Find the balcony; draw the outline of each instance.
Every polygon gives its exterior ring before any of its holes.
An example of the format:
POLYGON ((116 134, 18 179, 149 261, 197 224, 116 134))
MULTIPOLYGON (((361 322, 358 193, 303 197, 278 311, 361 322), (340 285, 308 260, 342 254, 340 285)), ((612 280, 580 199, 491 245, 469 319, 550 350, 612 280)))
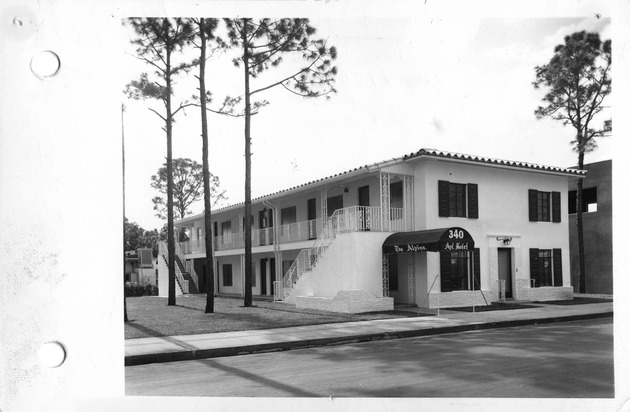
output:
MULTIPOLYGON (((361 231, 387 231, 396 232, 412 230, 411 222, 405 216, 405 210, 401 208, 390 208, 389 214, 383 214, 381 207, 361 206, 353 206, 337 210, 330 218, 329 228, 337 233, 343 233, 361 231)), ((319 236, 323 226, 321 218, 282 225, 279 228, 279 243, 283 244, 303 241, 314 240, 319 236)), ((219 251, 244 248, 244 233, 232 233, 227 235, 214 237, 214 250, 219 251)), ((263 229, 252 230, 252 247, 256 247, 274 244, 275 238, 274 228, 265 228, 263 229)), ((205 239, 196 239, 179 243, 178 246, 183 254, 205 253, 205 239)))

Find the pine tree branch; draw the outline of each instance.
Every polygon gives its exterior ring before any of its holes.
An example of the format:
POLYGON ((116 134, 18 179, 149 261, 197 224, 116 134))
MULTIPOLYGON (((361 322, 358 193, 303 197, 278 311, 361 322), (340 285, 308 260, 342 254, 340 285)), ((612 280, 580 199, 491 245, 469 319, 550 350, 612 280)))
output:
POLYGON ((250 96, 251 96, 257 93, 267 90, 285 82, 286 81, 292 79, 296 80, 295 77, 304 72, 309 70, 315 63, 315 61, 313 61, 310 65, 287 77, 279 81, 262 88, 252 91, 250 91, 250 96))
POLYGON ((192 103, 180 103, 179 107, 172 113, 172 117, 173 117, 181 110, 186 108, 187 107, 192 106, 196 106, 196 104, 192 103))
POLYGON ((158 112, 152 108, 148 107, 150 108, 147 109, 153 112, 165 122, 166 122, 166 118, 164 117, 158 112))
POLYGON ((156 64, 156 63, 149 59, 141 56, 134 55, 132 56, 136 58, 139 60, 143 61, 148 64, 154 67, 164 75, 165 74, 165 70, 160 66, 156 64))

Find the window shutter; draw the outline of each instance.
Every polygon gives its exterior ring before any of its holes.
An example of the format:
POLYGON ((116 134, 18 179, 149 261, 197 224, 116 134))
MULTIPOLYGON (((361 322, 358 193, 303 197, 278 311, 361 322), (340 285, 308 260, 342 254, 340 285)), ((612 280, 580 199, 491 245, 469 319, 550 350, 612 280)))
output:
POLYGON ((449 182, 440 180, 438 183, 438 190, 439 212, 439 217, 450 217, 449 194, 449 182))
POLYGON ((476 219, 479 217, 478 210, 478 185, 470 183, 467 185, 468 195, 468 218, 476 219))
POLYGON ((552 192, 552 222, 561 222, 561 199, 560 192, 552 192))
POLYGON ((529 248, 530 260, 530 279, 535 279, 534 286, 540 286, 539 277, 538 257, 539 253, 539 249, 535 248, 529 248))
POLYGON ((451 274, 450 272, 451 266, 450 252, 446 252, 442 251, 440 254, 440 272, 441 292, 448 292, 452 291, 451 274))
POLYGON ((473 251, 473 284, 471 289, 474 290, 481 290, 480 283, 480 249, 478 248, 474 248, 473 251))
POLYGON ((537 219, 538 215, 538 210, 537 191, 533 189, 529 189, 529 221, 531 222, 535 222, 539 219, 537 219))
POLYGON ((563 286, 562 275, 562 249, 553 249, 553 268, 554 286, 563 286))

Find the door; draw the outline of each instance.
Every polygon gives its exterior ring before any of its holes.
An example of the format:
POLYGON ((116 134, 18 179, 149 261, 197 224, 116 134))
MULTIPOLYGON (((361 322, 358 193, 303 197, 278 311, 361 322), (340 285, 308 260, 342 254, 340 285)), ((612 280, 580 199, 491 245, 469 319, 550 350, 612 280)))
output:
POLYGON ((275 262, 275 258, 271 258, 270 260, 270 264, 271 284, 271 295, 274 295, 274 284, 273 282, 277 280, 282 280, 280 279, 276 279, 276 273, 275 262))
POLYGON ((498 248, 498 265, 499 279, 505 281, 505 298, 512 298, 512 284, 511 280, 512 276, 511 271, 512 264, 511 263, 511 248, 498 248))
POLYGON ((261 275, 260 294, 262 295, 266 295, 267 293, 267 270, 266 264, 267 260, 268 259, 264 258, 260 260, 260 271, 261 275))
POLYGON ((316 198, 312 198, 307 200, 307 216, 308 224, 309 240, 317 238, 316 223, 316 198))
POLYGON ((370 206, 369 195, 369 186, 363 186, 358 188, 358 202, 359 206, 364 206, 359 208, 359 214, 360 212, 359 220, 360 226, 361 224, 360 230, 370 230, 370 222, 371 220, 369 215, 370 211, 368 207, 370 206))
POLYGON ((267 231, 263 230, 267 228, 267 211, 268 210, 264 209, 260 211, 259 212, 259 245, 264 245, 267 243, 266 240, 266 235, 267 231))

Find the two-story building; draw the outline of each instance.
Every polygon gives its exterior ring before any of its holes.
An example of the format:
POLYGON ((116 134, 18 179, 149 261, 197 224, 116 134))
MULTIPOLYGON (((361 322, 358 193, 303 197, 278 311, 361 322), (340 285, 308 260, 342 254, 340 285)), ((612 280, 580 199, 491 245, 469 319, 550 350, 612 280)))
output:
MULTIPOLYGON (((213 247, 215 258, 215 291, 219 294, 244 294, 244 224, 252 224, 253 294, 267 296, 302 307, 348 312, 394 309, 394 302, 432 308, 490 304, 498 299, 535 300, 572 299, 569 246, 567 185, 569 180, 585 177, 583 171, 423 149, 415 153, 364 166, 255 199, 252 204, 252 216, 245 218, 243 205, 234 205, 213 211, 213 247)), ((176 221, 176 228, 187 230, 191 240, 177 245, 179 292, 205 291, 205 255, 203 214, 176 221)), ((166 295, 166 276, 160 276, 160 293, 166 295)), ((160 273, 166 273, 166 257, 160 260, 160 273)))

